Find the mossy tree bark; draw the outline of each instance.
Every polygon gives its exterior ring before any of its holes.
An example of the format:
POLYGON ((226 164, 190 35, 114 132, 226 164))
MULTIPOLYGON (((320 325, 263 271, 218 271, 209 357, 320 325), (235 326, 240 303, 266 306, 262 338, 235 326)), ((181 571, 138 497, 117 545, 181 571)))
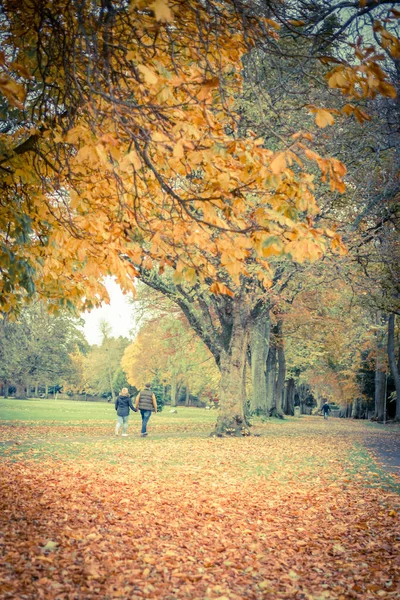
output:
POLYGON ((267 410, 266 364, 269 346, 270 326, 270 321, 268 312, 261 312, 253 322, 251 326, 250 339, 251 373, 252 385, 251 410, 258 414, 266 414, 267 410))
POLYGON ((400 377, 398 365, 396 364, 394 335, 395 333, 395 315, 391 313, 388 319, 388 340, 387 347, 389 363, 392 375, 394 380, 396 393, 396 409, 395 416, 396 420, 400 420, 400 377))
POLYGON ((285 389, 283 406, 283 410, 286 415, 294 416, 294 404, 295 388, 296 388, 294 379, 290 378, 287 382, 285 389))
MULTIPOLYGON (((374 396, 375 406, 374 419, 382 422, 385 418, 385 405, 386 383, 384 340, 385 333, 380 327, 376 333, 376 348, 375 371, 375 385, 374 396)), ((377 318, 378 324, 382 324, 382 318, 379 313, 377 318)))
POLYGON ((277 354, 277 350, 274 342, 270 341, 266 365, 266 381, 267 403, 267 412, 270 413, 274 406, 274 400, 275 384, 276 376, 277 354))
POLYGON ((284 341, 282 329, 282 321, 279 321, 276 327, 276 340, 277 350, 278 372, 275 384, 274 395, 274 404, 273 409, 276 416, 283 418, 283 410, 282 406, 283 402, 283 392, 286 375, 286 363, 284 347, 284 341))
POLYGON ((216 434, 240 435, 247 434, 247 423, 245 415, 245 377, 248 345, 250 334, 251 312, 244 299, 239 297, 232 300, 232 326, 228 348, 222 350, 220 357, 220 367, 221 375, 219 405, 219 413, 216 425, 216 434))

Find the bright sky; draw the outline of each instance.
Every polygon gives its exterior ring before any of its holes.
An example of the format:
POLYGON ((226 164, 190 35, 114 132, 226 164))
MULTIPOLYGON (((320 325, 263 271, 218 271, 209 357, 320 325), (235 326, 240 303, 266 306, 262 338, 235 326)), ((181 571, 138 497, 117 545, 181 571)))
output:
POLYGON ((83 330, 86 338, 90 344, 101 344, 100 323, 101 320, 106 320, 110 325, 112 329, 112 336, 115 337, 121 336, 132 337, 131 332, 134 326, 133 317, 133 306, 129 304, 129 296, 123 294, 118 284, 111 278, 106 278, 105 284, 110 297, 110 304, 103 304, 100 308, 94 309, 89 313, 82 313, 81 317, 84 319, 85 323, 83 330))

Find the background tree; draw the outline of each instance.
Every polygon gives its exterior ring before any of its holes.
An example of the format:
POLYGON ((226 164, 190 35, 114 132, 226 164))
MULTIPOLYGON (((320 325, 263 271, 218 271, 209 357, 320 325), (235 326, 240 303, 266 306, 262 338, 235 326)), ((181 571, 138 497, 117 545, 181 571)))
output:
MULTIPOLYGON (((216 394, 217 384, 216 376, 217 370, 211 354, 189 326, 186 320, 173 304, 162 302, 159 295, 152 293, 150 297, 153 305, 158 303, 157 309, 152 311, 143 322, 136 339, 131 345, 126 348, 122 361, 129 383, 141 389, 146 381, 163 381, 164 387, 168 385, 171 405, 176 407, 180 393, 184 388, 188 402, 190 391, 199 395, 204 389, 210 392, 213 385, 216 394)), ((145 300, 150 299, 147 292, 145 300)))
POLYGON ((1 360, 1 370, 5 391, 11 385, 16 387, 16 393, 19 398, 29 395, 33 386, 36 396, 43 387, 46 395, 49 386, 55 387, 61 385, 63 381, 71 376, 73 367, 70 354, 77 351, 83 352, 87 351, 87 343, 80 328, 82 324, 81 320, 73 317, 67 311, 62 311, 55 315, 50 315, 47 308, 42 302, 37 301, 21 311, 18 321, 11 321, 5 318, 1 322, 0 346, 1 360))
POLYGON ((85 389, 86 393, 109 396, 115 400, 116 395, 121 391, 120 385, 123 380, 121 373, 121 360, 126 348, 130 343, 129 339, 121 336, 117 338, 111 337, 110 332, 110 327, 107 322, 103 321, 101 325, 103 336, 102 343, 91 347, 90 351, 85 358, 83 366, 83 375, 86 385, 85 389))

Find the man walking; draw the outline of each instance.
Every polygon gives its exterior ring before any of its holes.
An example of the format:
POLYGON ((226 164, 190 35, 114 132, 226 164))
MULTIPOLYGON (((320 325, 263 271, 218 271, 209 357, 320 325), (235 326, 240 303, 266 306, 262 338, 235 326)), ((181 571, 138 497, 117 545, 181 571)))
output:
POLYGON ((151 384, 146 382, 144 390, 140 391, 136 398, 135 404, 135 408, 140 410, 141 415, 142 419, 142 424, 141 433, 142 437, 147 436, 147 425, 151 415, 151 412, 157 413, 157 403, 156 398, 154 394, 151 390, 151 384))
POLYGON ((321 410, 322 410, 324 415, 324 419, 327 419, 328 417, 328 413, 330 412, 330 408, 328 403, 326 400, 323 405, 321 410))
POLYGON ((118 436, 119 430, 122 425, 122 436, 125 437, 127 436, 127 430, 130 408, 135 412, 138 410, 133 405, 127 388, 123 388, 120 394, 117 398, 115 404, 115 408, 117 412, 117 422, 115 431, 115 435, 118 436))

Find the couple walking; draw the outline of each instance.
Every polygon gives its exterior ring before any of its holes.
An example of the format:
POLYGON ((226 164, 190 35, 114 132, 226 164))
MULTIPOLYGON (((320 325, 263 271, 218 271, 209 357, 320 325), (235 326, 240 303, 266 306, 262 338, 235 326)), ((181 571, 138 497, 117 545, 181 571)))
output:
POLYGON ((151 384, 146 382, 145 387, 146 388, 137 394, 134 407, 127 388, 123 388, 115 403, 115 408, 117 412, 117 422, 115 431, 115 435, 117 436, 122 425, 122 436, 126 437, 130 410, 131 408, 135 413, 139 408, 142 419, 142 424, 141 433, 142 437, 147 436, 147 425, 152 411, 157 412, 157 404, 155 396, 151 389, 151 384))

